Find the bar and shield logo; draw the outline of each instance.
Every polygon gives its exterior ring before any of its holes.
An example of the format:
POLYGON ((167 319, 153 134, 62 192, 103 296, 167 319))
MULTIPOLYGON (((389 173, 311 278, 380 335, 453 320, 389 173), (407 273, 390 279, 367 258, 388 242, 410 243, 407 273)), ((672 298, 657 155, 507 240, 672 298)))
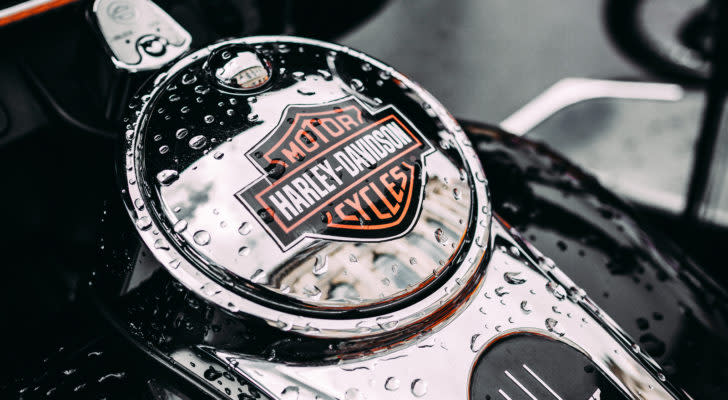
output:
POLYGON ((353 97, 338 102, 312 106, 290 106, 286 109, 279 125, 246 154, 261 173, 261 177, 234 195, 246 206, 284 251, 306 237, 345 241, 379 242, 399 237, 410 231, 420 214, 425 183, 424 169, 425 157, 435 149, 410 121, 393 106, 385 106, 373 112, 353 97))

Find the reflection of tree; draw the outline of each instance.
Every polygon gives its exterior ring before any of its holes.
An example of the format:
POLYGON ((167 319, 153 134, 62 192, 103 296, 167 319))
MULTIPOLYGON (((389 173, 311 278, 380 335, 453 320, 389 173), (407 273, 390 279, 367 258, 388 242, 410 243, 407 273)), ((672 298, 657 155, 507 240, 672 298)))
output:
POLYGON ((307 249, 268 276, 271 286, 281 288, 289 287, 291 294, 305 301, 316 300, 320 291, 319 304, 334 306, 349 303, 371 303, 412 290, 433 274, 441 272, 449 258, 456 249, 466 228, 470 202, 470 193, 466 182, 457 180, 456 184, 447 184, 437 177, 430 177, 426 187, 421 215, 413 230, 401 239, 379 243, 361 243, 327 242, 323 245, 307 249), (317 258, 327 262, 327 273, 319 275, 312 273, 317 258), (453 193, 455 187, 463 194, 457 200, 453 193), (443 233, 437 241, 435 233, 440 228, 443 233))

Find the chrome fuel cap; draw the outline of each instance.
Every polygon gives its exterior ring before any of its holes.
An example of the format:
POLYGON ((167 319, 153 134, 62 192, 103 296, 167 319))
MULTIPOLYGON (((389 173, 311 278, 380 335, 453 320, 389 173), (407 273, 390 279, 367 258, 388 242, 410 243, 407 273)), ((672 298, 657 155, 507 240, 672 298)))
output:
POLYGON ((337 45, 293 37, 253 37, 215 44, 186 56, 145 86, 130 106, 123 159, 124 199, 139 234, 156 259, 178 280, 204 298, 232 312, 259 318, 279 328, 320 336, 353 336, 401 328, 463 300, 465 290, 477 284, 478 268, 488 246, 491 213, 485 178, 477 157, 456 121, 429 93, 392 68, 361 53, 337 45))

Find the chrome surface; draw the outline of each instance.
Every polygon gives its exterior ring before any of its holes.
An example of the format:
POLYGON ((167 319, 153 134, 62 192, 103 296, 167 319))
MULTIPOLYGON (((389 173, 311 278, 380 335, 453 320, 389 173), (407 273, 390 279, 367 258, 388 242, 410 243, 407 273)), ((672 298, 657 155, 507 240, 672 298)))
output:
POLYGON ((233 89, 253 90, 263 86, 270 78, 271 73, 269 65, 256 53, 243 48, 238 50, 237 49, 223 50, 219 54, 221 66, 215 69, 214 73, 219 84, 226 88, 233 89))
POLYGON ((396 71, 374 59, 344 47, 306 39, 287 37, 256 37, 215 44, 186 56, 157 78, 132 107, 133 120, 128 119, 123 166, 125 183, 124 200, 140 235, 159 262, 180 282, 206 299, 231 312, 257 317, 276 327, 309 336, 348 337, 386 332, 418 322, 424 316, 455 305, 468 295, 462 289, 475 283, 488 239, 491 215, 485 178, 476 155, 458 124, 431 95, 396 71), (403 222, 394 236, 368 238, 364 233, 333 237, 324 231, 307 230, 291 243, 281 243, 271 232, 270 223, 238 198, 238 191, 267 178, 251 157, 250 150, 288 120, 281 119, 294 104, 299 108, 342 103, 359 105, 366 114, 396 113, 424 138, 423 144, 432 148, 415 161, 427 182, 420 187, 422 203, 410 225, 403 222), (228 93, 206 83, 215 67, 207 57, 215 51, 238 45, 250 46, 266 58, 279 57, 271 81, 257 92, 228 93), (341 313, 359 309, 373 310, 356 318, 340 318, 341 313), (147 128, 156 119, 175 122, 165 129, 147 128), (196 97, 177 99, 177 95, 193 88, 196 97), (212 117, 211 108, 222 112, 220 117, 212 117), (296 62, 296 57, 306 57, 306 63, 296 62), (220 103, 209 98, 220 95, 220 103), (169 103, 174 110, 160 106, 169 103))
MULTIPOLYGON (((142 240, 156 261, 140 259, 127 284, 128 291, 160 267, 203 299, 245 320, 262 321, 277 329, 283 339, 270 345, 273 356, 196 344, 170 352, 176 367, 204 382, 210 380, 204 365, 228 371, 252 386, 229 379, 230 384, 218 382, 220 394, 233 398, 252 387, 273 399, 401 399, 405 398, 468 399, 475 363, 491 344, 517 333, 541 335, 560 342, 584 354, 628 398, 645 400, 683 398, 665 379, 659 366, 563 272, 499 219, 492 219, 487 181, 474 151, 459 125, 431 95, 399 73, 376 60, 345 47, 294 37, 255 37, 219 43, 186 56, 151 82, 130 106, 122 165, 124 202, 142 240), (288 198, 299 206, 256 209, 246 190, 276 185, 299 169, 288 166, 317 159, 317 153, 272 160, 261 168, 258 160, 268 157, 267 143, 287 139, 302 115, 344 114, 350 106, 362 117, 397 116, 419 147, 410 181, 421 175, 421 204, 398 231, 377 236, 359 207, 358 224, 367 229, 344 236, 333 227, 331 214, 289 238, 274 225, 303 213, 304 201, 288 198), (218 74, 216 55, 228 48, 255 55, 270 72, 270 78, 248 92, 229 87, 238 72, 218 74), (328 341, 331 352, 289 361, 276 358, 275 346, 302 338, 328 341)), ((322 190, 307 200, 322 198, 337 178, 332 174, 320 180, 322 190)), ((552 394, 565 390, 529 371, 552 394)), ((503 371, 525 393, 529 389, 508 371, 503 371)), ((297 142, 304 148, 321 145, 315 140, 297 142)), ((501 388, 498 393, 505 398, 513 396, 501 388)), ((293 135, 311 135, 303 128, 293 135)), ((665 96, 680 94, 669 89, 665 96)))
POLYGON ((92 15, 94 19, 117 68, 133 72, 158 69, 188 51, 191 43, 191 35, 163 10, 150 0, 95 0, 92 9, 92 15))
MULTIPOLYGON (((468 303, 463 305, 458 317, 441 323, 431 331, 424 331, 395 347, 375 351, 372 355, 352 360, 342 360, 328 364, 289 365, 261 360, 247 354, 235 354, 208 347, 194 348, 197 353, 205 353, 221 365, 231 368, 272 399, 399 399, 418 398, 443 399, 469 399, 469 381, 475 361, 493 344, 509 335, 527 333, 545 336, 564 343, 584 354, 629 398, 647 400, 677 398, 664 383, 665 378, 659 366, 634 343, 590 298, 582 289, 574 285, 551 260, 545 258, 500 222, 494 219, 490 245, 492 257, 487 264, 485 278, 468 303), (289 397, 293 392, 299 397, 289 397)), ((188 368, 186 351, 172 356, 182 366, 188 368)), ((565 389, 546 381, 548 389, 565 397, 565 389)), ((500 391, 515 398, 526 398, 523 393, 500 391)), ((593 392, 598 394, 600 387, 594 387, 593 392)))

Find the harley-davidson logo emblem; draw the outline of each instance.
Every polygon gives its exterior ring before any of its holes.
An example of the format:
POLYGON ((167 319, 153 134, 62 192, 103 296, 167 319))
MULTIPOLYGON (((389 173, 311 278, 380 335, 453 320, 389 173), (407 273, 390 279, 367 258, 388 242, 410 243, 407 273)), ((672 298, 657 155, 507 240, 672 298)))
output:
POLYGON ((279 125, 246 155, 263 174, 258 180, 236 193, 236 197, 256 216, 282 249, 286 250, 305 237, 311 237, 345 241, 382 241, 402 236, 411 229, 420 213, 424 186, 424 168, 425 156, 435 150, 411 122, 393 106, 387 106, 373 112, 352 97, 339 102, 314 106, 291 106, 287 108, 279 125))

